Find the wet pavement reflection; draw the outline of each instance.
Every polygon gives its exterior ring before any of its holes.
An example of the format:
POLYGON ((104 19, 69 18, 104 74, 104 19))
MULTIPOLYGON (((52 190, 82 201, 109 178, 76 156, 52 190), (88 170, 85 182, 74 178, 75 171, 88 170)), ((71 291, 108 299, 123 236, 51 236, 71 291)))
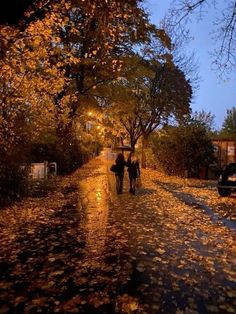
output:
POLYGON ((88 257, 103 256, 105 249, 106 231, 106 227, 108 216, 109 203, 108 202, 108 191, 106 169, 103 164, 98 170, 98 173, 86 178, 79 181, 79 186, 81 201, 82 208, 86 211, 85 228, 86 238, 86 245, 88 257))

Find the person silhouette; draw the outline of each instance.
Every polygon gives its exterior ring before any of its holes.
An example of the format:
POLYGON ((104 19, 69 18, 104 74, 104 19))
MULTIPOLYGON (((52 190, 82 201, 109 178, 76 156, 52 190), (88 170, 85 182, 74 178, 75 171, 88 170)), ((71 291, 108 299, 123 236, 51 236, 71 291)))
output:
POLYGON ((116 169, 115 173, 116 181, 116 186, 117 194, 121 194, 123 191, 123 185, 124 173, 124 169, 126 165, 125 159, 123 153, 119 153, 115 161, 116 169))
POLYGON ((130 190, 128 191, 134 195, 135 194, 135 190, 136 182, 137 178, 140 177, 141 174, 140 169, 138 158, 131 152, 129 156, 127 161, 127 165, 128 169, 127 170, 129 174, 130 190))

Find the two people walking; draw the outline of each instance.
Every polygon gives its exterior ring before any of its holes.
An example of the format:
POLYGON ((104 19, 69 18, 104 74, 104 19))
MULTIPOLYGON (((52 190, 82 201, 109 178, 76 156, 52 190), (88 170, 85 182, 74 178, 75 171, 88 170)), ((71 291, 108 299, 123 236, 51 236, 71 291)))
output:
POLYGON ((135 190, 137 178, 139 178, 141 173, 138 159, 134 155, 131 151, 128 158, 126 162, 124 156, 122 153, 118 154, 115 162, 116 168, 115 174, 116 180, 116 182, 117 194, 121 194, 123 190, 123 185, 125 166, 129 167, 128 168, 127 170, 129 174, 129 181, 130 187, 129 192, 133 194, 135 194, 135 190))

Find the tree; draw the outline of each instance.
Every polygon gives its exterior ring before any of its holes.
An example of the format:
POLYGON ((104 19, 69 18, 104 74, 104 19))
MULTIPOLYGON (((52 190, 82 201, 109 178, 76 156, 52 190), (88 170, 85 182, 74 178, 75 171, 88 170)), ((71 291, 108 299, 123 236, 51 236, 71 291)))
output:
POLYGON ((236 107, 232 107, 232 109, 227 110, 227 114, 224 120, 222 128, 220 132, 220 135, 226 137, 231 138, 236 140, 236 107))
POLYGON ((180 126, 168 126, 152 136, 152 149, 161 168, 168 174, 185 176, 185 174, 198 176, 199 170, 202 166, 208 166, 214 159, 214 149, 211 140, 207 134, 205 129, 201 126, 190 122, 189 124, 180 126))
POLYGON ((76 115, 79 107, 89 103, 96 104, 96 99, 93 91, 101 84, 116 77, 121 65, 118 59, 123 50, 140 41, 147 40, 147 31, 150 26, 144 12, 138 5, 141 1, 127 1, 124 5, 123 1, 67 1, 52 1, 27 1, 20 3, 13 2, 13 6, 19 8, 18 17, 14 16, 14 11, 10 15, 10 10, 2 21, 15 24, 19 21, 19 27, 12 27, 4 24, 0 31, 1 57, 2 64, 8 63, 11 51, 15 51, 11 56, 14 62, 14 53, 23 56, 27 53, 27 65, 20 60, 16 62, 23 68, 30 65, 32 72, 34 66, 39 80, 41 75, 36 66, 40 63, 41 72, 53 70, 58 78, 64 78, 64 83, 57 92, 53 88, 52 80, 48 85, 51 90, 44 89, 45 95, 54 91, 55 117, 58 121, 59 128, 63 125, 71 124, 73 119, 76 115), (27 16, 35 15, 39 17, 34 20, 27 20, 27 16), (42 17, 39 13, 47 8, 42 17), (22 22, 26 28, 21 28, 22 22), (69 120, 66 124, 65 117, 69 120), (41 56, 37 55, 40 50, 41 56), (38 64, 35 60, 39 60, 38 64))
POLYGON ((181 0, 175 0, 166 19, 167 23, 170 28, 174 28, 176 33, 179 33, 181 37, 189 37, 189 32, 186 28, 186 26, 191 20, 191 16, 196 13, 198 18, 202 19, 204 15, 206 15, 209 10, 214 10, 218 13, 214 24, 213 35, 213 39, 216 46, 212 53, 213 57, 213 62, 223 76, 234 70, 236 65, 236 0, 228 0, 224 2, 224 9, 219 9, 216 1, 212 0, 211 1, 205 0, 189 0, 185 1, 181 0))
POLYGON ((126 73, 121 79, 113 83, 113 95, 111 98, 113 102, 110 109, 111 114, 115 119, 117 127, 129 136, 130 144, 134 149, 138 139, 142 136, 146 139, 155 129, 167 123, 172 118, 179 120, 183 118, 184 115, 189 113, 189 106, 191 98, 191 87, 188 81, 186 81, 184 74, 172 62, 168 62, 153 60, 143 60, 137 56, 126 60, 126 73))
POLYGON ((25 171, 21 170, 28 168, 22 166, 29 162, 29 149, 31 144, 42 134, 42 129, 44 133, 54 132, 55 124, 54 105, 53 103, 54 95, 60 91, 64 83, 64 75, 56 66, 50 63, 51 52, 51 38, 50 29, 41 21, 37 21, 34 27, 30 27, 26 30, 23 39, 18 29, 5 25, 0 28, 0 37, 4 38, 4 44, 1 48, 0 69, 0 177, 0 188, 2 198, 14 197, 22 191, 21 185, 24 180, 25 171))
POLYGON ((6 15, 1 16, 0 43, 0 139, 2 184, 4 184, 4 176, 11 175, 5 171, 9 160, 15 160, 15 151, 23 158, 17 163, 18 169, 28 154, 22 150, 23 146, 27 148, 34 142, 41 144, 53 139, 56 146, 61 145, 57 151, 69 151, 70 146, 86 147, 77 136, 76 125, 80 114, 85 112, 91 107, 101 106, 104 95, 104 86, 119 75, 122 64, 120 60, 125 53, 129 55, 139 43, 149 41, 152 26, 140 5, 142 1, 128 0, 124 3, 120 0, 66 1, 37 1, 13 2, 13 7, 20 10, 8 10, 6 15))
POLYGON ((191 116, 192 122, 196 124, 197 125, 201 126, 206 130, 207 134, 211 135, 214 134, 214 122, 215 116, 210 113, 212 112, 207 112, 203 110, 199 111, 195 111, 191 116))

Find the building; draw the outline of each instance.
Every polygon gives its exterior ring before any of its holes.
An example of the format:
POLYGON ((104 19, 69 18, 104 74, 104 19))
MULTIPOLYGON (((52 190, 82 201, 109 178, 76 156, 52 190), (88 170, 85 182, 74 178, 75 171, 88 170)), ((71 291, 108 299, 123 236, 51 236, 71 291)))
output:
POLYGON ((236 140, 228 139, 214 139, 212 140, 215 150, 215 155, 217 159, 217 163, 220 168, 221 168, 230 163, 235 162, 236 162, 236 140))

